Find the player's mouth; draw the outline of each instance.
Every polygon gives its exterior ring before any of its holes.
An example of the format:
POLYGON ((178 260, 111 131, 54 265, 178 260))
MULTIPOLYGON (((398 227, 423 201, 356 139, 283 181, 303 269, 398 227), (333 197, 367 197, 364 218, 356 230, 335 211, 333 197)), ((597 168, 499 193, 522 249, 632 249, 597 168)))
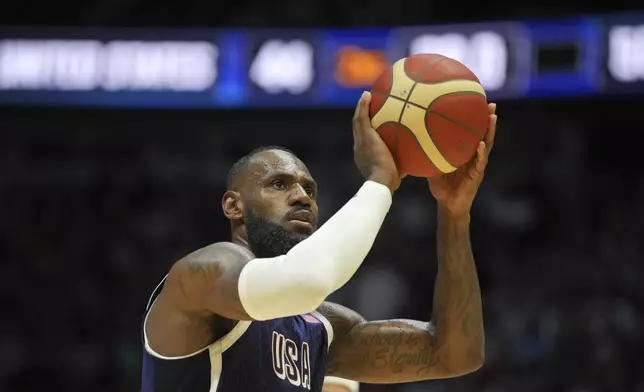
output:
POLYGON ((296 226, 313 230, 313 226, 310 222, 294 219, 293 219, 289 221, 289 222, 296 226))
POLYGON ((294 212, 287 215, 287 220, 293 224, 297 226, 304 227, 312 229, 314 228, 315 219, 313 215, 310 211, 306 210, 299 210, 294 212))

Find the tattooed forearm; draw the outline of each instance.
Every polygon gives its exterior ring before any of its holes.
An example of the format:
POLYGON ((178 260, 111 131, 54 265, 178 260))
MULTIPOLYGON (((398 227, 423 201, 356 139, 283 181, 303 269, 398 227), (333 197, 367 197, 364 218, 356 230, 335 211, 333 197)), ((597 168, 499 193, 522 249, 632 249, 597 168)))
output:
POLYGON ((450 347, 450 356, 463 362, 463 366, 473 366, 482 361, 484 356, 484 339, 481 297, 478 279, 469 237, 469 216, 453 216, 439 209, 438 247, 439 259, 438 275, 436 279, 434 299, 434 313, 433 317, 437 330, 437 339, 450 347))
POLYGON ((426 379, 432 377, 436 369, 440 375, 446 370, 440 359, 437 343, 434 339, 433 331, 430 323, 407 320, 389 320, 359 324, 350 331, 338 345, 331 348, 335 352, 328 365, 329 373, 356 374, 363 376, 377 375, 378 379, 363 378, 364 381, 375 382, 382 378, 386 378, 386 382, 402 382, 426 379))

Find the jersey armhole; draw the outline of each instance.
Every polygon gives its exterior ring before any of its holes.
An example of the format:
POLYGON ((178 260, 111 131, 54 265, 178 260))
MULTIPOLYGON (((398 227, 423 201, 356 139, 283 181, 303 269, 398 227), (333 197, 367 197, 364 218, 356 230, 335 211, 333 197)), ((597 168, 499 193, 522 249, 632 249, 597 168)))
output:
POLYGON ((143 325, 143 330, 144 350, 150 355, 156 358, 164 360, 179 360, 189 358, 197 355, 209 349, 214 347, 218 352, 222 353, 231 347, 244 333, 249 327, 252 321, 238 321, 230 332, 225 335, 221 338, 201 349, 188 355, 168 357, 159 354, 153 350, 149 344, 149 342, 146 329, 148 316, 158 297, 157 292, 165 281, 167 277, 167 274, 156 288, 150 298, 146 307, 143 325))
POLYGON ((323 324, 327 334, 327 349, 329 348, 333 340, 334 336, 334 332, 333 328, 331 324, 326 317, 317 311, 314 311, 310 314, 312 315, 316 318, 323 324))

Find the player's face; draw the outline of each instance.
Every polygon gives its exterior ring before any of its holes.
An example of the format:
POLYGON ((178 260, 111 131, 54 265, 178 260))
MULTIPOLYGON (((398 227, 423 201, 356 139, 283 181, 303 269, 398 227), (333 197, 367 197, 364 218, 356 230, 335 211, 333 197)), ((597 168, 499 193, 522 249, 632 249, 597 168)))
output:
POLYGON ((257 155, 248 166, 251 193, 244 204, 245 206, 244 216, 249 243, 258 257, 274 256, 285 253, 296 244, 314 232, 317 227, 318 207, 316 202, 317 186, 306 167, 299 159, 284 151, 267 151, 257 155), (266 253, 261 255, 257 253, 266 253))
POLYGON ((294 156, 284 151, 268 151, 258 155, 255 162, 258 167, 249 166, 250 170, 257 169, 254 186, 253 204, 257 212, 264 218, 278 225, 291 232, 303 234, 310 234, 316 229, 318 208, 316 202, 317 187, 308 170, 304 164, 294 156))

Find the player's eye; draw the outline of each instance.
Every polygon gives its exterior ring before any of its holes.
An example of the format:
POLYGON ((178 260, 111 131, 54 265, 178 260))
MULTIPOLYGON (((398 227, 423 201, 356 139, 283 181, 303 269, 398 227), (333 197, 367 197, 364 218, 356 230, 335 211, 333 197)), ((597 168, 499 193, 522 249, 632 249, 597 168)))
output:
POLYGON ((311 187, 306 187, 305 190, 308 195, 312 197, 313 195, 314 197, 314 189, 311 187))
POLYGON ((275 189, 282 190, 286 188, 284 182, 280 180, 276 180, 271 183, 271 184, 275 189))

